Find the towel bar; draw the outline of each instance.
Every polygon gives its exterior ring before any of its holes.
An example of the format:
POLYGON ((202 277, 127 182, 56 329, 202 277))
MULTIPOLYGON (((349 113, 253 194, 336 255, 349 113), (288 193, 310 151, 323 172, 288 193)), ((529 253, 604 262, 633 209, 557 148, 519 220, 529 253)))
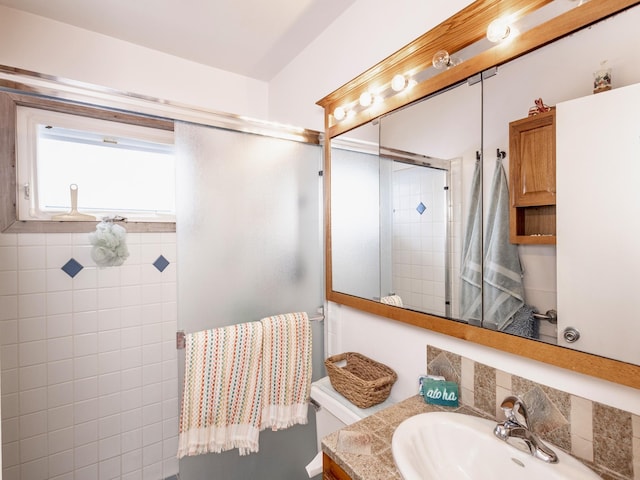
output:
POLYGON ((545 314, 541 314, 535 313, 533 315, 536 319, 546 320, 553 324, 557 324, 558 319, 557 312, 558 311, 551 309, 553 310, 548 310, 545 314))
MULTIPOLYGON (((176 349, 180 350, 185 349, 186 345, 186 339, 185 335, 186 335, 184 330, 180 330, 176 332, 176 349)), ((314 322, 324 321, 324 314, 320 313, 319 314, 311 317, 309 317, 309 321, 314 322)))

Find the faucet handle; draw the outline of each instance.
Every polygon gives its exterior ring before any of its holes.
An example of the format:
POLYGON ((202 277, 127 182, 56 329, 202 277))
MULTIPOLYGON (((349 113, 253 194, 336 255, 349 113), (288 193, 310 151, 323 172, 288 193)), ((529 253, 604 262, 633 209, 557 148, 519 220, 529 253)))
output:
POLYGON ((501 402, 501 407, 508 421, 515 423, 529 429, 529 422, 527 409, 523 400, 516 396, 508 396, 501 402))

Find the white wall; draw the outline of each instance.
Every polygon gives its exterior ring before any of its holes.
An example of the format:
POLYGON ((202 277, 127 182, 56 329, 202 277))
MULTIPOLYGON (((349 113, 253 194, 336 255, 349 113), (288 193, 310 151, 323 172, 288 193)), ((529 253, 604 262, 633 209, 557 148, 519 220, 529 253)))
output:
POLYGON ((0 5, 0 64, 64 78, 194 106, 261 119, 267 118, 267 83, 210 67, 48 19, 5 7, 0 5))
POLYGON ((269 102, 270 120, 302 126, 320 131, 324 130, 323 112, 316 102, 375 64, 379 62, 472 2, 468 0, 399 0, 392 2, 381 0, 358 0, 338 19, 330 26, 295 59, 280 72, 269 84, 269 102))

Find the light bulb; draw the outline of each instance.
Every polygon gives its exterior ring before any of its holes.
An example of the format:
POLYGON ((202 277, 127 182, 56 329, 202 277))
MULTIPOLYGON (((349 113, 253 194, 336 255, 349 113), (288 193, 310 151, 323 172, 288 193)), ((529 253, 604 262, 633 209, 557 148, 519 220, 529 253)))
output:
POLYGON ((403 90, 406 86, 407 85, 407 81, 404 75, 398 74, 393 77, 391 84, 392 89, 397 92, 399 92, 403 90))
POLYGON ((360 95, 359 102, 362 107, 367 107, 371 105, 373 101, 373 96, 371 93, 367 91, 368 92, 364 92, 360 95))
POLYGON ((487 36, 488 40, 494 43, 497 43, 507 38, 511 32, 510 26, 507 20, 503 18, 499 18, 492 21, 489 25, 487 29, 487 36))
POLYGON ((338 121, 339 121, 343 120, 346 116, 346 112, 344 108, 342 107, 337 107, 334 111, 334 118, 338 121))

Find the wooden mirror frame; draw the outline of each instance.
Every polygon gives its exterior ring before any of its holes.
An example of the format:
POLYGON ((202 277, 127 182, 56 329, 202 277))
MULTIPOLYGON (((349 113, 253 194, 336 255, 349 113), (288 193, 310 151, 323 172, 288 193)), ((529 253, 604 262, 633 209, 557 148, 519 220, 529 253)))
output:
POLYGON ((635 5, 640 4, 640 0, 592 0, 523 33, 508 43, 496 45, 452 68, 444 71, 416 85, 410 90, 388 98, 374 109, 363 110, 337 123, 332 114, 337 107, 354 103, 371 85, 388 85, 395 74, 422 71, 429 67, 434 53, 442 48, 453 54, 485 37, 488 24, 494 19, 508 15, 518 19, 548 4, 552 0, 477 0, 434 28, 316 103, 324 108, 326 141, 325 148, 325 207, 326 291, 327 300, 370 313, 552 365, 635 388, 640 388, 640 366, 542 342, 470 325, 462 322, 404 309, 334 291, 332 287, 331 208, 331 138, 351 130, 376 118, 480 73, 490 68, 498 66, 635 5))

